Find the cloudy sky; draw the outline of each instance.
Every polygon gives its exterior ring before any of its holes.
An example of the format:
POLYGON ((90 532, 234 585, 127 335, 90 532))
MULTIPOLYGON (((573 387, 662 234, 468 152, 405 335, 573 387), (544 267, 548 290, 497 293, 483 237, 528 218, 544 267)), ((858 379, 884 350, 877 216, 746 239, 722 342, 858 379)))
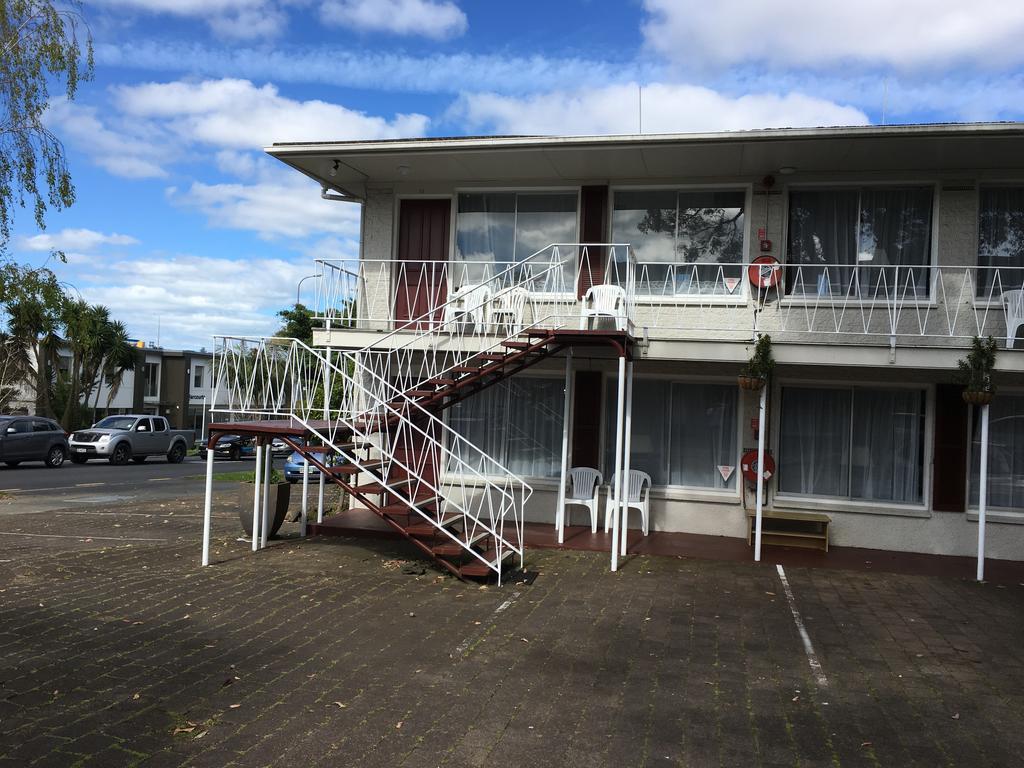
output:
POLYGON ((275 330, 274 312, 294 301, 296 281, 311 270, 311 258, 355 255, 359 236, 357 207, 320 201, 315 185, 263 155, 260 148, 275 141, 329 140, 492 133, 610 134, 636 132, 636 92, 644 87, 644 132, 948 121, 1024 119, 1024 9, 1021 0, 861 0, 857 3, 744 0, 515 0, 92 0, 85 12, 96 42, 97 78, 81 88, 75 103, 54 103, 48 120, 65 141, 78 191, 78 202, 38 233, 22 212, 13 248, 21 261, 40 262, 53 246, 68 252, 68 264, 55 266, 61 277, 89 300, 106 304, 140 338, 169 346, 209 346, 213 333, 261 334, 275 330))

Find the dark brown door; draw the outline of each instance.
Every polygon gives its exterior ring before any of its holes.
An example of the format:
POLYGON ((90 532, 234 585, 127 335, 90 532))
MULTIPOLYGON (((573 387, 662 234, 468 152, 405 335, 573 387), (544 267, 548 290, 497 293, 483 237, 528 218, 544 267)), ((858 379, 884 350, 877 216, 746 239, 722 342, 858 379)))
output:
POLYGON ((407 199, 401 201, 399 217, 398 260, 395 277, 395 320, 419 320, 417 327, 439 320, 441 313, 437 308, 447 300, 447 266, 449 250, 451 200, 445 199, 407 199))
POLYGON ((599 450, 601 425, 602 373, 598 371, 577 371, 575 376, 572 445, 572 466, 601 469, 601 459, 599 450))
POLYGON ((932 502, 932 508, 936 511, 963 512, 966 508, 966 479, 968 464, 968 408, 961 396, 962 387, 950 384, 938 384, 936 388, 932 502))

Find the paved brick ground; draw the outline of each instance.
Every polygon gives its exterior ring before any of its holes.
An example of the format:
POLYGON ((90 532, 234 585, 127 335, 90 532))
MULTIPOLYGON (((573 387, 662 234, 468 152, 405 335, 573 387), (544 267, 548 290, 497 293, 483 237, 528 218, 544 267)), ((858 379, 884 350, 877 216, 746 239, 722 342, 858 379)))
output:
POLYGON ((399 561, 413 557, 404 549, 352 540, 282 541, 255 557, 234 540, 237 523, 227 508, 217 510, 216 567, 197 568, 200 521, 195 500, 99 514, 81 509, 45 514, 0 513, 0 766, 662 766, 1020 766, 1024 749, 1024 588, 871 573, 790 570, 786 573, 827 682, 815 682, 775 567, 666 558, 631 558, 619 574, 609 574, 605 557, 587 553, 531 552, 528 565, 542 574, 532 586, 486 587, 462 584, 430 569, 423 575, 403 574, 399 561))

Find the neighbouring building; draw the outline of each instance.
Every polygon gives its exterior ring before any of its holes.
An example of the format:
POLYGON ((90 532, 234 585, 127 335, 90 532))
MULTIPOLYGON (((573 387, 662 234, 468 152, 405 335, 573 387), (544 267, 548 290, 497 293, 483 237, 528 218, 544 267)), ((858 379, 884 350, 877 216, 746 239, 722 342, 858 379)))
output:
MULTIPOLYGON (((1024 320, 1024 126, 1019 123, 745 131, 686 135, 590 137, 501 137, 275 144, 267 152, 323 185, 326 196, 358 203, 363 208, 359 262, 321 263, 320 315, 334 321, 316 332, 315 345, 344 351, 371 347, 396 327, 405 329, 379 343, 397 345, 420 330, 408 320, 439 321, 455 296, 558 244, 559 259, 552 288, 524 279, 529 295, 514 322, 528 326, 546 302, 578 299, 591 284, 619 285, 629 292, 631 331, 637 340, 630 463, 652 477, 651 527, 662 530, 745 537, 753 495, 740 470, 742 454, 756 447, 757 397, 735 385, 756 333, 771 334, 777 366, 768 391, 767 447, 777 467, 765 490, 767 510, 826 511, 832 519, 832 541, 837 545, 962 555, 974 554, 979 481, 979 410, 965 403, 952 374, 975 334, 998 338, 997 395, 991 406, 988 555, 995 558, 1024 559, 1024 340, 1015 337, 1024 320), (782 269, 765 271, 752 261, 776 259, 782 269)), ((552 358, 445 410, 445 422, 533 485, 528 519, 554 522, 562 455, 564 366, 552 358)), ((591 466, 611 476, 616 386, 614 359, 575 350, 569 437, 571 466, 591 466)), ((198 358, 160 357, 180 386, 198 358)), ((143 374, 143 401, 167 407, 143 374)), ((464 308, 471 321, 491 316, 483 306, 464 308)))

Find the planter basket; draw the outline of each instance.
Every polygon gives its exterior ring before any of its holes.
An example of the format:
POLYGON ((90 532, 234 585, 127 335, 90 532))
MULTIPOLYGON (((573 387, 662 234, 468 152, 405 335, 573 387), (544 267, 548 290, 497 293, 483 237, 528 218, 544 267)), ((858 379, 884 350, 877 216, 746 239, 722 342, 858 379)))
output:
MULTIPOLYGON (((270 527, 267 538, 274 538, 284 521, 289 507, 291 486, 288 482, 284 483, 272 483, 269 487, 269 507, 270 527)), ((239 518, 243 529, 247 537, 252 537, 252 520, 253 486, 250 482, 241 486, 239 497, 239 518)))
POLYGON ((748 375, 740 375, 738 378, 738 384, 741 389, 753 391, 759 391, 765 386, 766 380, 765 378, 746 376, 748 375))
POLYGON ((987 405, 992 401, 994 394, 992 391, 983 391, 969 390, 965 389, 962 393, 962 397, 965 402, 974 405, 987 405))

